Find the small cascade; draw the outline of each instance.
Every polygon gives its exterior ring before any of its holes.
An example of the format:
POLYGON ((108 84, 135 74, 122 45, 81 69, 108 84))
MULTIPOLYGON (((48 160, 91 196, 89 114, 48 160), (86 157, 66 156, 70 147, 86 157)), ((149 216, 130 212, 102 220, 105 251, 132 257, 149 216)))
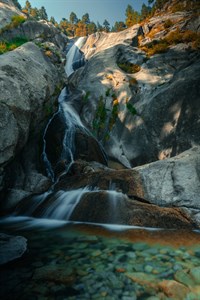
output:
MULTIPOLYGON (((25 199, 19 204, 16 210, 15 216, 19 217, 23 215, 28 217, 43 220, 49 219, 53 221, 68 221, 72 220, 78 222, 87 222, 113 224, 122 223, 120 218, 119 209, 121 204, 127 197, 123 194, 115 191, 115 184, 111 182, 108 190, 100 190, 94 187, 90 187, 78 188, 70 191, 60 190, 56 190, 56 184, 69 170, 74 161, 75 147, 75 135, 77 130, 93 138, 97 143, 103 154, 106 162, 107 161, 105 153, 102 147, 98 142, 84 126, 78 114, 74 108, 70 97, 71 95, 67 86, 62 91, 58 100, 59 106, 58 110, 49 121, 45 129, 43 137, 44 146, 42 155, 48 175, 52 180, 53 185, 46 193, 25 199), (60 148, 55 157, 51 154, 52 146, 60 148), (52 134, 56 136, 59 134, 59 144, 57 144, 57 139, 55 139, 55 144, 52 145, 52 134), (61 130, 58 133, 59 125, 61 130)), ((67 59, 65 69, 68 77, 73 73, 75 69, 81 66, 84 62, 80 49, 86 38, 79 38, 70 48, 66 57, 67 59)))
MULTIPOLYGON (((51 179, 54 183, 57 179, 54 173, 52 165, 50 161, 46 152, 46 136, 49 126, 55 117, 60 114, 64 117, 66 130, 63 138, 62 147, 62 152, 59 160, 65 162, 65 173, 67 173, 74 160, 74 150, 75 152, 74 140, 76 129, 79 128, 83 131, 88 133, 87 129, 84 126, 81 121, 79 116, 72 106, 69 101, 70 95, 69 91, 67 86, 62 91, 58 99, 59 107, 58 111, 55 113, 49 121, 45 129, 43 137, 43 151, 42 156, 46 169, 47 174, 51 179)), ((74 70, 78 68, 78 65, 82 65, 84 63, 84 59, 80 50, 80 49, 85 41, 85 37, 80 37, 74 44, 69 47, 70 48, 66 56, 66 61, 65 70, 68 76, 69 77, 74 71, 74 70), (74 67, 72 62, 76 62, 76 66, 74 67)))
POLYGON ((49 191, 41 195, 38 195, 33 197, 24 203, 20 204, 16 211, 16 215, 20 215, 22 214, 26 216, 31 216, 48 219, 59 220, 63 220, 68 221, 75 208, 81 199, 84 194, 93 190, 87 186, 86 187, 77 189, 76 190, 66 191, 61 190, 56 192, 49 191))
POLYGON ((109 212, 110 210, 109 219, 110 223, 117 224, 119 224, 121 221, 121 212, 120 214, 121 207, 124 203, 127 198, 128 197, 124 194, 115 190, 114 191, 114 186, 112 190, 107 191, 109 204, 109 212))
POLYGON ((52 168, 52 166, 47 156, 46 151, 46 141, 45 137, 50 124, 54 118, 59 112, 59 109, 49 120, 44 131, 43 138, 43 147, 42 158, 45 166, 46 172, 48 177, 51 178, 52 182, 56 181, 55 180, 55 177, 54 172, 52 168))
POLYGON ((77 69, 77 62, 82 59, 82 53, 81 55, 80 49, 84 43, 85 41, 85 37, 80 37, 70 49, 68 53, 67 52, 66 60, 67 60, 65 68, 66 73, 68 76, 68 77, 73 73, 75 69, 77 69), (76 68, 74 68, 73 67, 73 63, 76 62, 76 68))

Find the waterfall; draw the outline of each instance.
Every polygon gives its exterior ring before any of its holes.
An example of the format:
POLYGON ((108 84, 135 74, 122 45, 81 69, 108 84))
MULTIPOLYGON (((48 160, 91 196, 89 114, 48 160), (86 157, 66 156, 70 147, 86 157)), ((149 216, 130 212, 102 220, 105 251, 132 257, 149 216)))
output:
MULTIPOLYGON (((86 207, 86 216, 88 212, 91 218, 91 209, 103 213, 102 203, 104 203, 107 209, 104 219, 106 223, 114 222, 118 222, 118 208, 121 202, 126 196, 115 191, 115 185, 111 183, 110 186, 110 191, 100 190, 98 188, 89 186, 68 191, 62 190, 56 190, 56 184, 64 173, 68 173, 70 167, 74 161, 75 146, 74 142, 75 138, 75 134, 78 129, 86 134, 91 136, 91 134, 83 124, 78 114, 74 108, 70 98, 70 92, 67 86, 65 87, 60 94, 58 101, 59 107, 57 112, 50 118, 44 131, 43 142, 44 143, 42 156, 46 167, 47 174, 51 179, 53 184, 49 190, 43 194, 30 197, 21 201, 16 209, 14 216, 18 218, 22 216, 26 216, 32 219, 59 221, 69 221, 71 217, 74 219, 73 213, 75 213, 75 221, 81 221, 81 215, 84 219, 84 212, 86 207), (59 162, 63 162, 65 169, 57 178, 54 172, 55 165, 52 166, 51 159, 48 158, 46 137, 49 128, 55 118, 59 118, 62 115, 63 127, 61 142, 62 144, 61 150, 58 155, 59 162), (104 199, 98 204, 98 199, 102 199, 102 195, 105 196, 105 203, 104 199), (90 195, 96 201, 91 201, 90 195), (95 206, 99 204, 99 209, 95 206)), ((84 62, 80 49, 85 41, 85 38, 81 37, 70 48, 66 56, 67 59, 65 69, 68 77, 73 73, 76 68, 81 66, 84 62)), ((102 147, 99 143, 99 146, 102 150, 102 154, 105 155, 102 147)), ((57 163, 57 156, 54 161, 54 164, 57 163)), ((57 134, 57 127, 54 127, 56 132, 57 134)), ((50 144, 49 148, 51 146, 51 141, 49 138, 50 144)), ((98 141, 93 137, 98 142, 98 141)))
MULTIPOLYGON (((88 133, 87 129, 84 126, 81 121, 79 116, 72 106, 68 100, 70 95, 67 86, 61 92, 58 100, 59 106, 58 110, 52 117, 47 124, 44 132, 43 139, 43 151, 42 156, 46 169, 47 174, 51 179, 53 183, 56 180, 52 165, 48 158, 46 151, 46 140, 45 138, 48 128, 55 116, 61 113, 65 120, 66 129, 65 132, 62 144, 62 151, 60 159, 65 162, 66 160, 66 166, 65 172, 69 172, 68 171, 74 160, 73 156, 75 149, 74 143, 74 139, 75 133, 77 128, 79 128, 83 131, 88 133)), ((73 73, 76 68, 84 63, 84 59, 82 58, 82 54, 80 50, 85 41, 85 37, 80 37, 70 48, 66 56, 66 61, 65 70, 68 77, 73 73), (74 61, 76 64, 75 68, 73 65, 74 61)))
POLYGON ((82 53, 81 55, 80 49, 84 43, 85 41, 85 37, 80 37, 74 44, 70 49, 68 53, 67 52, 66 60, 65 71, 68 77, 73 73, 75 69, 73 67, 73 63, 77 62, 80 58, 81 60, 82 53))
POLYGON ((85 193, 90 192, 95 190, 87 186, 86 187, 77 189, 76 190, 66 191, 60 190, 56 192, 49 191, 41 195, 33 196, 28 202, 22 203, 17 207, 15 215, 18 215, 33 216, 46 219, 61 220, 68 221, 72 213, 82 197, 85 193))

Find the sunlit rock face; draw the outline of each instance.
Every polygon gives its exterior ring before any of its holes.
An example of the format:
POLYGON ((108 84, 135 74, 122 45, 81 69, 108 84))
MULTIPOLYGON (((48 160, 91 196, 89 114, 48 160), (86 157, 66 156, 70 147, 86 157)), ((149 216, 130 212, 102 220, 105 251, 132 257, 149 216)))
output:
POLYGON ((200 64, 198 50, 193 49, 192 43, 181 43, 170 45, 165 53, 158 54, 148 57, 142 48, 148 42, 164 38, 171 30, 175 30, 179 27, 184 32, 189 29, 198 32, 199 17, 194 17, 190 12, 172 13, 168 13, 150 19, 143 27, 135 26, 119 33, 98 33, 90 36, 82 49, 87 60, 86 66, 75 72, 71 79, 71 85, 77 85, 81 91, 88 95, 81 112, 81 119, 87 124, 88 128, 93 129, 100 98, 102 98, 106 109, 106 119, 103 129, 98 131, 97 135, 104 145, 107 152, 111 159, 116 159, 127 167, 133 167, 161 159, 169 158, 200 143, 200 137, 198 133, 200 129, 200 110, 199 106, 200 92, 200 74, 199 70, 200 64), (120 64, 128 64, 129 62, 139 67, 133 75, 119 68, 120 64), (118 112, 113 126, 109 127, 109 125, 115 100, 118 101, 118 112), (165 23, 169 18, 172 25, 168 30, 161 30, 161 25, 165 23), (136 109, 137 114, 133 115, 127 108, 127 102, 136 109), (139 42, 141 47, 137 46, 139 42))
POLYGON ((0 24, 0 28, 1 28, 5 26, 11 22, 11 20, 12 16, 16 15, 20 15, 25 17, 25 16, 18 8, 14 6, 12 1, 8 0, 1 0, 0 5, 0 20, 1 20, 0 24))

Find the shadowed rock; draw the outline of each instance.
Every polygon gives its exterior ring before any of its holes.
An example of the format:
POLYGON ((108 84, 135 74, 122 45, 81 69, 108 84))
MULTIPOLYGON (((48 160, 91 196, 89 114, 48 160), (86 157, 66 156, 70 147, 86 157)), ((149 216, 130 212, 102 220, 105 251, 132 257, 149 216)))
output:
POLYGON ((0 246, 1 244, 0 251, 0 265, 6 264, 6 263, 21 257, 25 252, 27 249, 27 239, 21 236, 13 236, 0 233, 0 246))

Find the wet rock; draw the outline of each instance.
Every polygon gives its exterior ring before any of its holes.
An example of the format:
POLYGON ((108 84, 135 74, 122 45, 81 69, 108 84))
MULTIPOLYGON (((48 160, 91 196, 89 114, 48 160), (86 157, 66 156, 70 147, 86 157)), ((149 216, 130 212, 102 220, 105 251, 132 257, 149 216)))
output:
POLYGON ((109 194, 109 192, 103 191, 101 192, 95 191, 91 193, 85 193, 82 197, 80 201, 76 206, 73 211, 71 215, 70 220, 76 221, 91 222, 99 223, 118 224, 127 224, 131 225, 151 227, 170 228, 192 228, 192 225, 190 221, 187 217, 181 210, 170 208, 161 208, 157 206, 148 204, 140 203, 138 201, 130 200, 124 195, 119 193, 114 194, 109 194))
POLYGON ((73 269, 67 268, 65 267, 67 266, 59 266, 52 264, 54 265, 44 266, 42 267, 37 269, 34 275, 34 280, 41 280, 59 283, 60 284, 71 284, 73 283, 75 279, 75 275, 73 271, 73 269))
MULTIPOLYGON (((11 52, 1 55, 0 70, 1 68, 0 76, 4 93, 1 98, 0 104, 1 108, 0 121, 2 125, 0 131, 1 142, 0 149, 1 155, 0 164, 3 166, 4 172, 1 189, 9 187, 10 188, 25 190, 25 192, 31 192, 35 181, 39 179, 39 168, 41 171, 40 142, 42 138, 41 133, 44 129, 47 118, 47 112, 50 108, 53 112, 56 108, 54 104, 58 93, 63 84, 63 80, 58 69, 49 61, 45 57, 37 46, 32 43, 27 43, 11 52), (22 186, 26 180, 26 187, 22 186), (31 185, 28 187, 28 180, 31 185)), ((6 198, 5 194, 2 198, 6 198)))
POLYGON ((26 252, 27 248, 27 239, 21 236, 13 236, 0 233, 0 265, 6 264, 7 263, 18 258, 19 258, 26 252))
POLYGON ((189 288, 187 288, 184 284, 180 284, 180 283, 173 280, 166 280, 159 283, 159 287, 165 294, 167 296, 174 299, 184 299, 189 292, 189 288))
POLYGON ((94 137, 88 135, 83 132, 77 130, 75 134, 75 153, 74 158, 77 159, 81 159, 87 161, 95 161, 102 164, 107 165, 107 157, 105 153, 103 148, 94 137))

